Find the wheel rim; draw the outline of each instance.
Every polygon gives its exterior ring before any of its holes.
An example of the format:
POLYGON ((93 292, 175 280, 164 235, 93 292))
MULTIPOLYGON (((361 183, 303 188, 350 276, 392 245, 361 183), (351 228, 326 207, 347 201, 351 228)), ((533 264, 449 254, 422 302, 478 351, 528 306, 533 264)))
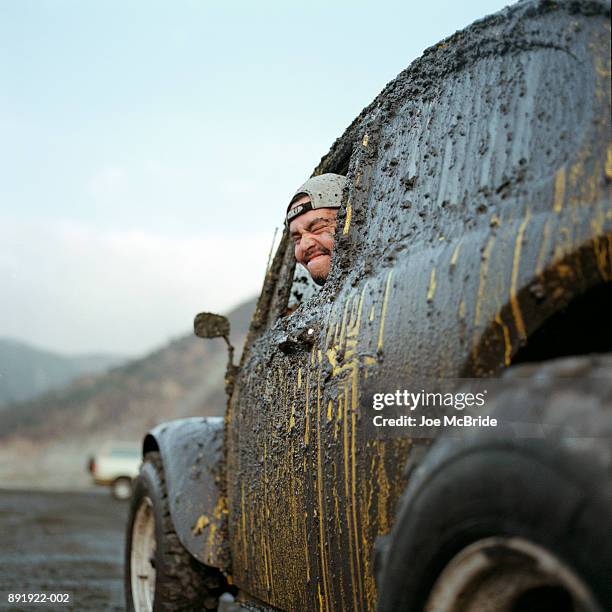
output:
POLYGON ((600 610, 586 586, 570 568, 546 549, 520 538, 493 537, 477 541, 464 549, 453 558, 438 577, 425 607, 425 612, 486 612, 500 610, 517 612, 521 610, 591 612, 600 610))
POLYGON ((115 482, 113 487, 114 493, 116 498, 123 500, 130 498, 132 491, 131 483, 124 479, 115 482))
POLYGON ((155 520, 153 510, 153 505, 149 497, 144 497, 137 510, 133 524, 130 562, 131 566, 131 582, 132 598, 136 612, 152 612, 154 599, 156 570, 154 565, 156 548, 155 529, 155 520))

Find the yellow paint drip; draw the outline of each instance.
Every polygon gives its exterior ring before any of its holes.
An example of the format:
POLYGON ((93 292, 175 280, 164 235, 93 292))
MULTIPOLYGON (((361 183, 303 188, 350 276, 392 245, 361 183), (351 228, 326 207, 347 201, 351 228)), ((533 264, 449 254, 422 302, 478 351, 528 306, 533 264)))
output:
POLYGON ((499 324, 502 329, 504 341, 504 362, 505 366, 509 366, 511 362, 512 346, 511 344, 509 330, 507 326, 503 321, 499 312, 495 315, 495 321, 499 324))
POLYGON ((352 214, 352 206, 350 200, 347 202, 346 213, 346 219, 345 223, 342 234, 344 235, 348 234, 350 226, 352 214))
POLYGON ((485 288, 486 282, 491 251, 495 240, 495 236, 491 236, 488 241, 483 252, 480 272, 479 283, 475 308, 474 326, 477 327, 480 321, 481 309, 485 294, 485 288))
POLYGON ((390 270, 387 275, 386 283, 382 306, 379 332, 377 348, 379 351, 383 349, 384 335, 384 327, 387 308, 392 275, 394 271, 390 270))
MULTIPOLYGON (((554 187, 554 201, 553 210, 558 214, 562 209, 565 198, 565 187, 566 185, 565 168, 563 165, 557 172, 555 176, 554 187)), ((573 167, 571 172, 575 171, 573 167)))
POLYGON ((369 141, 369 137, 367 133, 366 133, 363 138, 362 143, 363 146, 366 147, 368 146, 369 141))
POLYGON ((241 517, 242 539, 243 564, 243 568, 247 568, 248 548, 247 530, 246 523, 246 511, 245 500, 244 481, 241 484, 241 517))
POLYGON ((309 376, 307 371, 306 381, 305 398, 305 408, 306 416, 305 429, 304 440, 305 446, 309 444, 310 427, 309 404, 309 376))
POLYGON ((450 261, 450 265, 451 267, 455 267, 458 260, 458 259, 462 244, 462 240, 456 246, 452 254, 450 261))
POLYGON ((347 503, 351 496, 349 450, 349 443, 348 394, 347 384, 344 388, 345 399, 344 406, 343 421, 342 425, 343 429, 343 440, 342 438, 344 477, 344 489, 346 504, 346 523, 348 531, 349 557, 349 562, 351 581, 351 587, 354 603, 353 610, 357 610, 357 593, 355 575, 355 553, 353 545, 353 532, 354 526, 352 522, 351 504, 347 503))
POLYGON ((518 286, 521 252, 525 231, 531 215, 531 212, 528 208, 525 217, 520 225, 516 236, 511 279, 511 286, 510 299, 512 311, 518 333, 521 338, 526 338, 526 332, 521 310, 518 301, 518 286))
POLYGON ((213 515, 216 519, 220 519, 223 515, 228 513, 227 502, 226 496, 222 495, 218 497, 218 498, 213 511, 213 515))
POLYGON ((292 411, 290 417, 288 429, 290 432, 295 426, 295 403, 293 403, 292 406, 292 411))
POLYGON ((298 367, 297 384, 298 389, 301 388, 302 380, 302 371, 301 366, 299 369, 298 367))
MULTIPOLYGON (((370 547, 368 539, 368 535, 371 531, 370 526, 370 517, 372 502, 372 492, 371 483, 372 473, 367 475, 366 479, 361 481, 360 507, 362 520, 362 538, 361 542, 362 550, 368 550, 370 547)), ((366 610, 375 610, 375 583, 371 559, 370 555, 364 555, 364 566, 363 570, 366 610)), ((370 444, 366 443, 366 449, 370 444)))
MULTIPOLYGON (((268 591, 272 591, 273 587, 272 580, 272 564, 271 553, 268 530, 262 530, 262 534, 261 541, 264 555, 265 577, 268 591)), ((263 509, 264 523, 269 525, 270 510, 267 493, 269 478, 268 480, 267 461, 267 444, 264 440, 264 461, 263 468, 264 486, 263 491, 264 495, 263 504, 263 509)))
POLYGON ((197 520, 192 530, 193 535, 200 535, 205 528, 209 526, 210 522, 209 518, 205 515, 201 515, 197 520))
MULTIPOLYGON (((329 593, 327 581, 328 571, 326 559, 326 549, 325 551, 326 538, 324 520, 323 489, 324 485, 323 479, 321 439, 321 421, 320 398, 320 371, 317 383, 317 477, 316 482, 318 509, 319 537, 319 553, 321 565, 321 574, 323 581, 323 587, 325 595, 325 600, 328 601, 329 593)), ((323 601, 320 590, 320 584, 318 584, 319 592, 319 597, 321 609, 323 609, 323 601)))
POLYGON ((384 441, 380 440, 377 443, 378 458, 377 477, 376 481, 378 485, 377 506, 380 530, 382 534, 388 533, 390 529, 390 525, 387 507, 391 489, 385 468, 385 455, 386 447, 384 441))
POLYGON ((333 416, 333 403, 331 399, 328 401, 327 412, 327 421, 331 421, 333 416))
POLYGON ((308 513, 306 510, 304 513, 303 529, 304 551, 304 556, 306 564, 306 575, 307 583, 310 583, 311 575, 309 557, 308 540, 307 533, 308 517, 308 513))
POLYGON ((357 516, 357 500, 356 491, 357 475, 356 471, 357 467, 356 446, 356 414, 358 402, 358 368, 356 363, 353 371, 351 383, 351 451, 351 489, 352 499, 353 529, 355 552, 356 568, 359 590, 359 601, 363 601, 363 589, 361 565, 361 557, 359 545, 359 538, 357 516))
POLYGON ((336 353, 336 349, 333 347, 326 351, 326 354, 328 358, 329 362, 332 366, 332 374, 334 374, 338 367, 337 364, 336 353))
POLYGON ((431 271, 430 276, 429 286, 427 294, 427 302, 430 303, 433 301, 436 289, 436 269, 434 266, 431 271))
POLYGON ((265 576, 266 586, 267 590, 270 590, 270 578, 268 560, 268 551, 265 536, 262 531, 261 538, 261 546, 264 558, 263 560, 264 562, 265 576))
POLYGON ((607 150, 607 154, 605 164, 605 173, 606 177, 610 180, 612 180, 612 144, 609 144, 607 150))

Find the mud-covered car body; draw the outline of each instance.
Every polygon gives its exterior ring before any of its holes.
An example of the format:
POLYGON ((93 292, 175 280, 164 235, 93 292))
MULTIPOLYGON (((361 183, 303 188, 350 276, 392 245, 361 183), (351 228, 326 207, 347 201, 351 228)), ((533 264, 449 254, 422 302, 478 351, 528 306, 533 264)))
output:
POLYGON ((612 171, 612 151, 609 145, 610 91, 610 3, 525 2, 480 21, 431 48, 400 75, 360 114, 314 171, 346 173, 350 183, 339 215, 331 275, 322 290, 288 312, 288 303, 296 292, 293 249, 285 234, 266 277, 238 370, 229 372, 231 393, 224 422, 191 421, 187 424, 166 424, 146 437, 144 451, 160 450, 171 492, 172 516, 183 545, 198 559, 227 573, 246 598, 286 610, 371 610, 375 608, 374 545, 377 537, 390 531, 399 497, 407 485, 406 466, 421 444, 409 436, 374 437, 366 430, 367 388, 394 389, 398 381, 494 376, 527 354, 550 357, 601 349, 602 336, 596 329, 611 280, 612 217, 609 194, 612 171), (594 324, 586 331, 551 344, 546 326, 582 300, 579 318, 594 324))

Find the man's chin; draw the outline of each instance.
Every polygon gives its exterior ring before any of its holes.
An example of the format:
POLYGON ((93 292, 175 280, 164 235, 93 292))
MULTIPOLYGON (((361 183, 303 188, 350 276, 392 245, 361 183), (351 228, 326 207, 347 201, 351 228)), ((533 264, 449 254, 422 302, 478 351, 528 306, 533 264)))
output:
POLYGON ((322 256, 315 259, 325 259, 325 262, 321 262, 315 261, 311 262, 313 265, 306 266, 313 280, 316 284, 320 286, 324 284, 328 276, 329 272, 329 257, 322 256))

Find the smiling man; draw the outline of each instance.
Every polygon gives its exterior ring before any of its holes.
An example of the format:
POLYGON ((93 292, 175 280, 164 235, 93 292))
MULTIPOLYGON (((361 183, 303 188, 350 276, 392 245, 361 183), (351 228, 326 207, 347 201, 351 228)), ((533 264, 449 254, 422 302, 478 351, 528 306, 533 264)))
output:
POLYGON ((296 260, 307 269, 315 283, 323 286, 329 273, 334 242, 337 212, 341 204, 343 190, 346 184, 346 177, 329 173, 313 177, 304 183, 294 195, 288 207, 286 220, 291 238, 294 244, 296 260))

